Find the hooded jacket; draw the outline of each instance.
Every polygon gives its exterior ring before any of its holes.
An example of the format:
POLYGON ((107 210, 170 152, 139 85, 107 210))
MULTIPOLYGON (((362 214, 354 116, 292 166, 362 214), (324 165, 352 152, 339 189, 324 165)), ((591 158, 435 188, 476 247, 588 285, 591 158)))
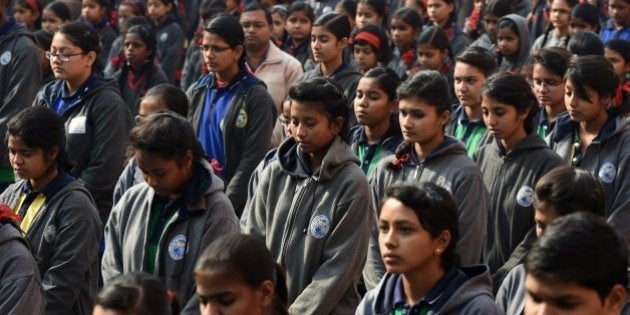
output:
MULTIPOLYGON (((62 187, 51 196, 46 196, 46 201, 32 222, 26 236, 33 248, 33 252, 37 260, 46 299, 46 314, 91 314, 93 300, 97 293, 99 276, 98 263, 98 245, 102 235, 102 225, 92 198, 89 193, 78 181, 63 172, 54 181, 61 180, 62 187)), ((26 184, 26 180, 20 180, 7 188, 0 196, 0 200, 15 209, 26 184)))
POLYGON ((370 225, 373 220, 367 180, 358 165, 358 159, 343 140, 336 136, 323 159, 320 170, 311 175, 304 164, 309 162, 293 138, 286 139, 278 148, 275 160, 271 160, 260 174, 256 192, 249 207, 242 231, 263 238, 274 257, 287 272, 289 314, 353 314, 361 299, 356 288, 360 278, 366 255, 370 225))
MULTIPOLYGON (((483 183, 482 175, 474 161, 469 157, 463 144, 452 137, 446 136, 444 141, 436 148, 422 161, 418 161, 413 146, 407 154, 407 159, 396 166, 391 165, 397 160, 395 156, 390 156, 384 159, 375 169, 370 181, 374 209, 381 201, 387 188, 393 183, 402 181, 413 182, 431 182, 441 186, 452 193, 456 205, 459 212, 460 237, 457 246, 457 251, 464 265, 480 263, 482 246, 485 235, 488 211, 490 206, 488 193, 483 183)), ((385 272, 378 244, 378 231, 375 219, 373 226, 368 255, 368 259, 364 273, 364 280, 368 289, 374 288, 385 272)))
MULTIPOLYGON (((613 116, 611 115, 598 135, 585 150, 576 166, 593 174, 602 184, 605 194, 605 211, 607 220, 630 246, 630 193, 630 133, 630 122, 623 117, 613 116)), ((568 113, 564 113, 557 117, 554 130, 550 136, 552 149, 564 159, 565 163, 570 164, 573 158, 574 144, 578 138, 578 124, 572 121, 568 113)))
MULTIPOLYGON (((263 82, 243 70, 232 79, 228 86, 234 94, 221 126, 223 137, 225 165, 223 165, 222 177, 226 185, 225 191, 238 215, 242 212, 247 198, 247 187, 250 176, 270 147, 271 137, 277 114, 273 100, 267 91, 263 82)), ((203 77, 189 88, 187 94, 190 106, 188 117, 197 135, 199 133, 207 92, 216 88, 214 73, 203 77)))
MULTIPOLYGON (((10 27, 4 34, 0 33, 0 135, 4 136, 6 134, 7 124, 9 120, 22 110, 30 106, 35 98, 42 79, 42 68, 40 64, 39 49, 31 32, 25 27, 23 23, 15 22, 14 17, 8 17, 9 22, 3 26, 10 27)), ((11 169, 8 158, 8 149, 3 141, 0 150, 0 167, 7 170, 11 169)))
MULTIPOLYGON (((492 297, 490 275, 487 266, 483 265, 475 265, 477 266, 464 267, 458 268, 468 279, 459 286, 454 283, 449 283, 443 292, 448 291, 454 291, 451 296, 439 310, 430 309, 427 315, 432 315, 436 314, 445 315, 470 314, 490 315, 503 314, 496 306, 492 297)), ((355 315, 384 315, 393 314, 394 292, 396 286, 402 276, 398 274, 386 273, 377 287, 366 294, 356 311, 355 315)))
POLYGON ((445 127, 445 134, 453 137, 463 142, 467 150, 469 156, 472 156, 475 151, 481 147, 494 141, 494 138, 487 130, 486 126, 482 119, 477 122, 471 122, 467 116, 463 105, 457 104, 453 106, 452 114, 450 116, 449 121, 445 127), (458 132, 457 131, 460 124, 464 134, 461 135, 461 139, 457 137, 458 132))
POLYGON ((17 228, 7 223, 0 223, 0 264, 0 314, 44 314, 44 309, 45 301, 37 265, 27 243, 17 228))
POLYGON ((157 41, 156 56, 164 73, 171 84, 177 84, 181 79, 181 72, 183 65, 183 58, 185 55, 184 47, 186 39, 186 36, 181 26, 169 15, 165 21, 159 25, 156 26, 156 37, 157 41))
POLYGON ((561 158, 550 149, 544 141, 533 133, 520 141, 513 149, 506 153, 498 140, 481 148, 475 153, 473 158, 478 164, 491 197, 491 204, 487 226, 486 239, 483 249, 483 261, 489 265, 491 272, 494 272, 505 263, 517 245, 521 243, 527 233, 534 225, 533 193, 536 182, 550 170, 564 164, 561 158))
MULTIPOLYGON (((84 94, 73 104, 63 111, 60 115, 64 121, 66 132, 66 149, 73 165, 70 174, 78 179, 89 191, 97 205, 102 222, 106 222, 112 206, 112 194, 117 179, 122 170, 126 145, 127 135, 133 124, 131 114, 121 97, 114 80, 106 81, 94 76, 92 80, 83 89, 84 94)), ((42 88, 33 105, 47 106, 54 110, 55 101, 61 94, 61 90, 65 88, 65 80, 56 80, 42 88)))
MULTIPOLYGON (((196 289, 193 277, 194 266, 199 255, 212 241, 223 235, 230 233, 239 233, 238 222, 228 198, 223 192, 224 186, 222 180, 212 173, 210 165, 203 160, 194 171, 193 177, 181 198, 182 205, 166 224, 159 240, 155 262, 154 275, 164 283, 167 289, 175 293, 179 300, 198 308, 198 303, 193 297, 196 289)), ((105 250, 102 260, 102 277, 105 285, 119 274, 145 270, 146 248, 149 237, 149 222, 156 195, 154 190, 146 183, 140 183, 129 189, 115 206, 105 228, 105 250)))
POLYGON ((498 71, 506 71, 518 73, 530 54, 530 40, 529 31, 526 19, 519 15, 515 14, 509 14, 499 19, 497 25, 501 23, 502 20, 509 20, 516 24, 518 30, 519 44, 519 48, 518 53, 513 56, 504 56, 499 53, 498 66, 499 64, 498 71))

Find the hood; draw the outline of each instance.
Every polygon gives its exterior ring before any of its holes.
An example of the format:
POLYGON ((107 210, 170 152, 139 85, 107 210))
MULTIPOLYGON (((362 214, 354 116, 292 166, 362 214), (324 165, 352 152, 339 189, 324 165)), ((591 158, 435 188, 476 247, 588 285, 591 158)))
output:
POLYGON ((173 202, 173 205, 183 205, 180 209, 179 215, 182 217, 187 217, 189 211, 195 211, 201 209, 206 209, 203 207, 198 207, 195 203, 199 200, 204 199, 201 197, 217 192, 223 191, 224 187, 224 183, 219 177, 215 175, 209 162, 203 159, 197 165, 186 189, 179 199, 173 202))
POLYGON ((499 140, 495 138, 494 141, 495 145, 492 147, 498 151, 499 155, 507 157, 512 157, 528 151, 549 148, 547 144, 544 140, 534 133, 529 135, 522 140, 510 151, 506 153, 504 148, 499 140))
MULTIPOLYGON (((115 80, 111 79, 107 80, 96 74, 93 74, 79 89, 75 94, 80 92, 81 96, 74 104, 68 106, 65 111, 66 111, 81 103, 84 99, 88 98, 94 94, 103 90, 110 90, 120 94, 115 80)), ((48 107, 53 108, 55 101, 61 94, 61 92, 64 87, 65 81, 63 80, 55 80, 55 81, 43 87, 43 99, 48 107)))
MULTIPOLYGON (((266 85, 264 82, 252 75, 246 70, 242 70, 229 81, 228 88, 240 82, 243 90, 248 91, 250 87, 259 84, 263 85, 266 90, 266 85)), ((201 77, 197 82, 193 90, 194 91, 202 89, 209 89, 215 85, 215 76, 213 72, 209 74, 201 77)))
POLYGON ((13 241, 15 240, 19 241, 23 243, 28 247, 28 246, 25 240, 22 236, 18 229, 10 224, 11 223, 1 222, 0 225, 0 246, 13 241))
POLYGON ((5 31, 2 33, 0 33, 0 44, 7 40, 11 40, 20 36, 29 36, 35 41, 33 34, 26 28, 25 24, 21 22, 17 22, 13 16, 10 16, 7 23, 0 27, 0 32, 5 31))
POLYGON ((517 55, 510 57, 506 57, 513 65, 517 67, 521 67, 526 60, 529 55, 531 46, 530 39, 529 30, 526 19, 516 14, 510 14, 503 17, 499 20, 497 24, 500 24, 502 20, 509 20, 516 24, 518 29, 519 43, 519 51, 517 55))
POLYGON ((410 145, 410 157, 407 162, 407 164, 414 165, 435 159, 439 158, 439 157, 451 154, 462 155, 468 155, 465 146, 459 141, 454 138, 446 135, 444 141, 431 152, 423 161, 419 161, 417 156, 416 156, 414 147, 410 145))
POLYGON ((323 159, 320 169, 317 173, 311 175, 309 171, 310 167, 308 158, 299 148, 297 143, 293 137, 286 138, 280 145, 276 153, 276 158, 279 162, 281 169, 291 175, 304 178, 312 176, 319 181, 326 181, 332 179, 338 171, 347 165, 353 163, 359 166, 359 160, 350 149, 349 145, 338 136, 333 139, 328 150, 323 159))
MULTIPOLYGON (((328 78, 338 81, 340 81, 349 76, 357 75, 362 76, 358 69, 353 63, 345 62, 328 78)), ((315 71, 315 77, 325 77, 321 69, 321 64, 317 64, 315 71)))
MULTIPOLYGON (((491 280, 489 272, 489 268, 485 265, 475 265, 466 267, 459 267, 460 270, 468 279, 455 288, 448 288, 454 291, 452 295, 445 303, 440 310, 436 310, 436 313, 445 313, 452 312, 480 296, 486 295, 491 298, 491 280)), ((371 307, 375 314, 389 314, 394 297, 393 293, 401 275, 397 274, 386 273, 377 287, 374 301, 371 307)))
MULTIPOLYGON (((616 134, 624 132, 630 131, 630 121, 621 116, 613 115, 609 113, 609 118, 594 141, 604 142, 606 141, 616 134)), ((559 115, 556 119, 556 121, 552 135, 552 141, 557 143, 568 137, 572 137, 579 125, 571 119, 567 111, 559 115)))

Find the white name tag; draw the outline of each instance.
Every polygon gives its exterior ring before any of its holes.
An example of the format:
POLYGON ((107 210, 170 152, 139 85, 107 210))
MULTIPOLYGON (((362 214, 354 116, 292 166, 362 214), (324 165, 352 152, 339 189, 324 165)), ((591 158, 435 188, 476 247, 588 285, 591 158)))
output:
POLYGON ((85 134, 86 132, 86 117, 84 116, 78 116, 80 117, 76 117, 71 120, 69 126, 69 131, 68 129, 69 134, 85 134))

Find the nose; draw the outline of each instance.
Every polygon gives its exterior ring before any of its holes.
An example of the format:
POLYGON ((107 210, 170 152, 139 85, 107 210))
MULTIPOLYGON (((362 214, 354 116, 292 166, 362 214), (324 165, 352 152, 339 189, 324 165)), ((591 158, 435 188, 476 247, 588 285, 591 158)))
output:
POLYGON ((363 107, 363 108, 367 107, 367 99, 366 95, 362 95, 364 96, 356 96, 355 103, 356 106, 363 107))
POLYGON ((306 133, 304 124, 299 123, 297 126, 293 125, 293 130, 296 137, 300 139, 304 137, 306 133))
POLYGON ((393 229, 390 228, 386 233, 381 234, 382 240, 383 245, 388 249, 390 249, 395 248, 397 244, 393 229))
POLYGON ((497 122, 495 116, 491 114, 485 114, 487 115, 483 115, 484 119, 484 122, 489 126, 495 126, 497 122))

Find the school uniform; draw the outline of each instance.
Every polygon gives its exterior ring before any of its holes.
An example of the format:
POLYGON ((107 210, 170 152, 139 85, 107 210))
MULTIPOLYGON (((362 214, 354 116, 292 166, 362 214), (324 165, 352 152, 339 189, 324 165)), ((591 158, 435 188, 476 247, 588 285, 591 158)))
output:
MULTIPOLYGON (((39 49, 32 34, 22 22, 16 22, 15 17, 9 16, 6 24, 0 26, 0 118, 0 134, 5 136, 8 121, 19 112, 32 104, 39 88, 42 77, 42 68, 40 64, 39 49)), ((0 185, 14 182, 14 175, 8 157, 8 149, 4 141, 0 146, 0 185)))
POLYGON ((432 315, 437 314, 449 315, 464 314, 482 314, 495 315, 504 314, 496 306, 492 297, 490 275, 487 266, 481 265, 466 267, 453 267, 445 271, 445 273, 424 297, 414 305, 408 305, 402 283, 402 275, 387 273, 376 288, 367 292, 357 310, 356 315, 418 314, 432 315))
POLYGON ((301 150, 293 138, 286 139, 279 147, 273 160, 262 170, 253 199, 249 204, 242 232, 263 238, 274 258, 287 272, 289 314, 353 314, 361 299, 356 289, 365 260, 369 233, 373 219, 367 180, 358 165, 358 160, 347 144, 337 136, 332 142, 322 161, 320 169, 312 172, 309 159, 301 150))
POLYGON ((510 14, 500 18, 497 24, 500 24, 502 20, 506 19, 511 21, 516 24, 518 30, 519 44, 519 50, 514 56, 504 56, 498 53, 498 71, 506 71, 515 73, 519 73, 530 54, 530 46, 529 31, 526 19, 516 14, 510 14))
MULTIPOLYGON (((419 160, 413 147, 400 160, 393 156, 386 157, 377 166, 370 180, 373 207, 376 208, 381 202, 387 188, 395 182, 432 182, 444 188, 452 194, 459 213, 460 238, 458 242, 457 251, 464 265, 480 263, 482 245, 485 235, 489 202, 489 196, 482 179, 482 175, 478 167, 471 158, 467 156, 465 148, 462 143, 451 137, 446 136, 444 141, 423 160, 419 160)), ((367 289, 375 288, 385 271, 378 245, 378 231, 375 219, 373 224, 364 277, 367 289)))
POLYGON ((613 20, 609 19, 602 28, 600 35, 601 40, 605 45, 609 41, 613 39, 621 39, 626 41, 630 41, 630 22, 618 30, 613 20))
POLYGON ((287 37, 282 46, 282 50, 291 55, 299 61, 302 65, 303 71, 307 71, 311 70, 315 67, 312 60, 312 55, 310 45, 310 39, 305 40, 303 43, 298 46, 295 46, 291 38, 287 37))
POLYGON ((165 74, 160 67, 152 63, 152 61, 147 61, 147 64, 138 72, 133 71, 130 66, 126 65, 123 66, 124 68, 117 71, 114 75, 114 77, 118 83, 121 96, 125 103, 129 109, 132 116, 138 115, 140 98, 151 88, 163 83, 168 83, 168 80, 165 74))
POLYGON ((555 127, 551 135, 551 146, 554 151, 561 156, 566 164, 570 164, 585 170, 596 176, 603 187, 605 195, 605 211, 608 223, 630 244, 630 194, 630 174, 626 174, 630 168, 630 122, 623 117, 611 115, 597 136, 586 149, 584 154, 576 143, 579 143, 578 123, 571 120, 569 113, 563 113, 557 117, 555 127))
POLYGON ((112 80, 107 81, 94 74, 73 94, 68 96, 64 80, 55 80, 41 89, 33 105, 40 106, 47 106, 59 114, 64 121, 66 132, 66 148, 70 161, 74 164, 69 173, 86 187, 94 199, 99 211, 102 222, 106 222, 112 206, 112 195, 114 186, 123 166, 127 135, 133 124, 133 120, 127 107, 120 96, 116 83, 112 80))
POLYGON ((393 70, 398 76, 401 80, 405 80, 408 75, 408 70, 412 69, 418 66, 415 47, 410 48, 404 52, 401 51, 399 47, 394 47, 392 59, 388 64, 387 67, 393 70))
POLYGON ((394 154, 397 147, 403 142, 403 139, 397 118, 390 118, 390 126, 377 143, 369 144, 365 131, 365 125, 356 125, 350 132, 351 138, 350 142, 352 150, 357 156, 360 162, 361 168, 368 178, 373 172, 373 171, 382 158, 394 154))
POLYGON ((156 57, 160 64, 160 66, 171 84, 177 84, 181 79, 181 71, 183 66, 184 48, 186 37, 182 28, 170 14, 165 21, 156 26, 156 36, 157 42, 156 57))
POLYGON ((494 272, 505 263, 512 252, 534 225, 533 193, 536 182, 549 171, 564 164, 562 159, 549 148, 545 142, 536 135, 529 135, 508 152, 503 147, 498 139, 481 148, 474 154, 473 158, 479 166, 483 175, 484 182, 491 196, 491 204, 487 226, 486 239, 483 249, 483 262, 489 265, 491 272, 494 272))
POLYGON ((238 221, 227 197, 223 191, 223 181, 215 175, 207 162, 203 161, 193 167, 193 175, 181 196, 176 200, 170 201, 165 197, 156 195, 155 191, 146 183, 141 183, 129 189, 115 206, 105 228, 105 250, 102 261, 102 277, 105 285, 121 274, 137 271, 144 271, 154 275, 163 282, 168 290, 172 291, 187 308, 198 308, 198 302, 193 297, 196 291, 193 276, 194 267, 200 253, 214 240, 229 233, 238 233, 238 221))
POLYGON ((207 155, 218 162, 222 169, 220 176, 226 184, 226 193, 238 215, 242 212, 246 201, 247 184, 253 171, 268 151, 270 147, 271 136, 277 114, 273 100, 267 91, 263 82, 253 76, 245 70, 241 70, 226 86, 219 86, 213 73, 203 77, 190 87, 187 93, 190 105, 189 119, 207 155))
POLYGON ((496 303, 502 311, 506 314, 520 315, 524 314, 525 302, 526 297, 525 282, 526 272, 523 264, 520 264, 510 271, 507 275, 505 279, 501 284, 496 295, 496 303))
POLYGON ((22 216, 21 228, 26 232, 26 237, 30 243, 39 268, 46 301, 45 310, 46 314, 91 314, 93 301, 98 290, 99 271, 98 266, 98 245, 102 235, 102 224, 96 207, 90 194, 80 183, 67 173, 61 173, 39 191, 34 191, 28 180, 20 180, 8 187, 0 196, 0 200, 5 203, 22 216))
POLYGON ((474 152, 479 148, 494 141, 494 137, 487 132, 487 129, 483 119, 472 121, 468 118, 463 106, 459 104, 453 106, 453 110, 445 129, 445 134, 453 137, 463 142, 466 148, 467 154, 472 157, 474 152))
POLYGON ((550 47, 558 47, 566 49, 568 44, 569 38, 571 36, 558 36, 555 28, 546 33, 539 36, 534 42, 530 50, 530 54, 534 54, 540 49, 550 47))

